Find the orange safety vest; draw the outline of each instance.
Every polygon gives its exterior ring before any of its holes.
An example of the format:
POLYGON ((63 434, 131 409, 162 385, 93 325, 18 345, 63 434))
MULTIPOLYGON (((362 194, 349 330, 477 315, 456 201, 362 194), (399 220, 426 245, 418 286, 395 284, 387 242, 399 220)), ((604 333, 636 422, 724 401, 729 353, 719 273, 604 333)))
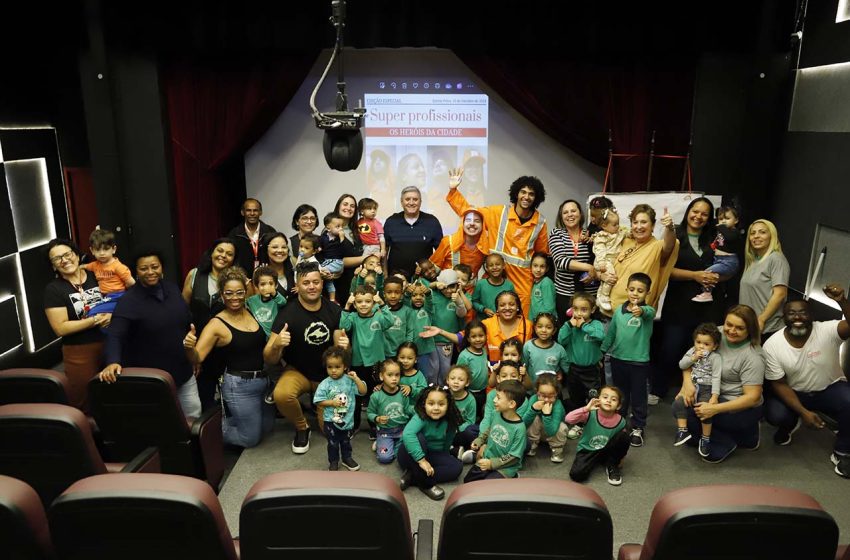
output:
MULTIPOLYGON (((534 252, 548 253, 548 233, 545 220, 537 210, 527 222, 521 223, 513 205, 495 205, 476 209, 482 214, 488 239, 489 253, 501 254, 505 261, 505 274, 514 285, 522 303, 524 315, 530 305, 530 297, 533 281, 530 269, 531 259, 534 252)), ((455 189, 447 193, 446 200, 459 216, 463 216, 471 207, 459 191, 455 189)))

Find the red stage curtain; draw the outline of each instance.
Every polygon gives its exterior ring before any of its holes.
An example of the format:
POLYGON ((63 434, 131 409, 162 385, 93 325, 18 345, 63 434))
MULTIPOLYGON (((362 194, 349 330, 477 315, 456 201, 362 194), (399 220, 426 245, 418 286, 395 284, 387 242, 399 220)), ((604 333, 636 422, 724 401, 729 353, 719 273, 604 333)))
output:
POLYGON ((313 53, 263 60, 253 58, 223 61, 174 61, 163 67, 162 75, 169 122, 176 208, 175 218, 181 269, 184 273, 196 264, 199 257, 214 239, 226 233, 238 219, 238 210, 244 196, 244 172, 243 155, 260 137, 275 120, 305 78, 317 54, 313 53))

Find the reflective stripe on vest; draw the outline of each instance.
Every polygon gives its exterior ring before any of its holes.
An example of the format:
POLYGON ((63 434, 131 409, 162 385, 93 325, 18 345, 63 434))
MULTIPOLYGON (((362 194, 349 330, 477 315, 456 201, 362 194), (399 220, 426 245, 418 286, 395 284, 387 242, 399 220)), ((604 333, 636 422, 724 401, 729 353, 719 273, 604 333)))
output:
POLYGON ((453 267, 456 266, 461 263, 460 256, 460 251, 456 251, 451 253, 451 260, 453 267))
POLYGON ((522 267, 530 267, 532 258, 529 256, 533 254, 533 247, 543 228, 545 223, 542 219, 538 221, 529 239, 526 251, 527 258, 520 258, 505 252, 504 242, 509 219, 508 220, 510 207, 506 205, 503 209, 497 234, 497 242, 495 248, 491 249, 491 253, 496 253, 502 256, 507 264, 522 267))

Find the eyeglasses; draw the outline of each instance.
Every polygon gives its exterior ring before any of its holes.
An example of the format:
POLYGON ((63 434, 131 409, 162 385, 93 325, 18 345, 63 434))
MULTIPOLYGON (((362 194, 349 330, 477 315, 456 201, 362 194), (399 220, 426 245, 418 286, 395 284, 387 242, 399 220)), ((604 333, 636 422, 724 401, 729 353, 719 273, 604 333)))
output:
POLYGON ((315 222, 317 221, 317 217, 313 216, 301 216, 300 218, 299 216, 299 221, 315 222))
POLYGON ((224 298, 232 299, 233 298, 243 298, 246 294, 246 290, 238 290, 236 291, 224 291, 222 294, 224 298))
POLYGON ((69 251, 63 254, 49 259, 52 264, 58 264, 63 261, 67 260, 70 261, 75 255, 74 251, 69 251))

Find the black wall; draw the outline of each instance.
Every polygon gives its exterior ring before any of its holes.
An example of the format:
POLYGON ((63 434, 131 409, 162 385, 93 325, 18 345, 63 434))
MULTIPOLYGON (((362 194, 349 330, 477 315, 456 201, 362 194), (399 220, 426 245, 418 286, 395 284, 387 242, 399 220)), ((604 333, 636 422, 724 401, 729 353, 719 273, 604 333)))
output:
MULTIPOLYGON (((779 230, 783 249, 791 263, 791 285, 801 290, 805 284, 816 225, 819 223, 850 231, 850 192, 847 187, 850 176, 850 132, 785 132, 783 136, 782 155, 775 186, 768 199, 772 204, 772 215, 779 230)), ((837 0, 809 2, 800 55, 800 68, 846 62, 850 62, 850 21, 835 24, 837 0)), ((850 111, 850 103, 844 103, 834 107, 835 111, 850 111)), ((850 100, 850 90, 844 98, 850 100)))

